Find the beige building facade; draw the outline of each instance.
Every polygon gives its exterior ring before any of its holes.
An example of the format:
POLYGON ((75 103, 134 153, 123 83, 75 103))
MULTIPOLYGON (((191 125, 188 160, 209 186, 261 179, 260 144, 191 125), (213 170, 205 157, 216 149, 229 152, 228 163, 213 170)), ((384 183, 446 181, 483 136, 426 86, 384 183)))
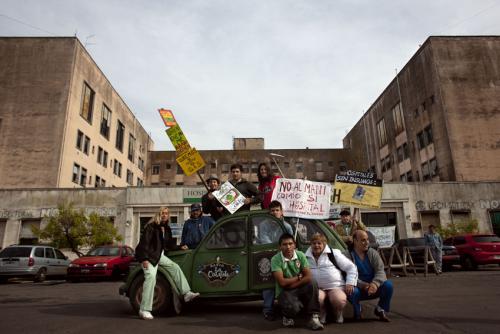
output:
POLYGON ((64 187, 77 188, 140 186, 145 182, 144 172, 148 157, 148 151, 153 149, 153 142, 145 130, 82 45, 77 38, 4 38, 0 39, 0 144, 0 188, 21 188, 64 187))
POLYGON ((352 158, 356 163, 354 169, 375 171, 383 180, 416 182, 427 181, 500 181, 500 36, 454 36, 448 37, 429 37, 346 136, 343 141, 343 146, 351 150, 352 158))

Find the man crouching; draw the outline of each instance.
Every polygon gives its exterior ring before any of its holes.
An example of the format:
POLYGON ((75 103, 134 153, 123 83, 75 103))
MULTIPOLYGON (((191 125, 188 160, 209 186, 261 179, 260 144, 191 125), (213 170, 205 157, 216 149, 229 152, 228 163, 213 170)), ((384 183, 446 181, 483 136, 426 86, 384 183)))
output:
POLYGON ((295 240, 291 234, 285 233, 279 239, 280 252, 273 256, 271 262, 272 270, 276 283, 276 293, 283 317, 283 326, 288 327, 293 327, 295 323, 294 320, 295 316, 304 308, 307 314, 312 316, 307 326, 314 330, 319 330, 324 328, 319 319, 319 314, 320 308, 318 296, 318 289, 312 278, 312 274, 309 268, 308 260, 303 252, 296 250, 295 240))

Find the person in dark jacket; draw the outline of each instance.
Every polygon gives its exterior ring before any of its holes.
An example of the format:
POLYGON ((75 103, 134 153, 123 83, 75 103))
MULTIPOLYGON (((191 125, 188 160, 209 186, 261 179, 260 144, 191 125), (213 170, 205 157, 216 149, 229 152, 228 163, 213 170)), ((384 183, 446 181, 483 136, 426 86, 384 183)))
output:
POLYGON ((219 190, 220 180, 215 176, 210 176, 206 181, 210 190, 202 196, 202 209, 204 214, 209 214, 215 222, 216 221, 226 214, 229 213, 218 200, 213 196, 212 192, 219 190))
POLYGON ((182 232, 181 243, 181 249, 195 249, 209 230, 215 223, 211 217, 202 215, 202 208, 200 204, 195 203, 190 206, 191 214, 189 219, 185 221, 182 232))
POLYGON ((149 221, 144 230, 139 243, 136 248, 136 258, 141 264, 144 274, 144 278, 142 298, 139 313, 140 318, 146 320, 154 319, 151 313, 156 282, 156 276, 158 265, 162 266, 170 275, 179 291, 183 296, 185 302, 188 302, 199 296, 199 293, 192 292, 188 283, 182 271, 178 265, 166 256, 167 251, 176 249, 175 241, 172 237, 172 233, 168 224, 169 220, 169 212, 168 208, 162 207, 158 213, 149 221))
POLYGON ((231 173, 231 178, 230 182, 245 198, 245 204, 237 211, 250 210, 251 204, 257 204, 261 201, 258 190, 255 185, 248 181, 242 178, 242 165, 238 163, 231 165, 230 169, 231 173))

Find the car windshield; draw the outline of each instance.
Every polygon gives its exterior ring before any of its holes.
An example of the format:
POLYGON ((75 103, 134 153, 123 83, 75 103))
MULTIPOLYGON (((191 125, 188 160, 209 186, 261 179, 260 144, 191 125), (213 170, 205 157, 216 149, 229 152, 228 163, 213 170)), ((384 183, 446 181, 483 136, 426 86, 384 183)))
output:
POLYGON ((492 235, 489 235, 485 236, 473 236, 473 240, 478 243, 500 243, 500 239, 498 236, 492 235))
POLYGON ((117 247, 98 247, 100 248, 96 248, 90 251, 86 256, 118 256, 120 253, 120 249, 117 247))
POLYGON ((19 257, 29 257, 31 252, 32 247, 10 247, 6 248, 0 252, 0 258, 19 257))

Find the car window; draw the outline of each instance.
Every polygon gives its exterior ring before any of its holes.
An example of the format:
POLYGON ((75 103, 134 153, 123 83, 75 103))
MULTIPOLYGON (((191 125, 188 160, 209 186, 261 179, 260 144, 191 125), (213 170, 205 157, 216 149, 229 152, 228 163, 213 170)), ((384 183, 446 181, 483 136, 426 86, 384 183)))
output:
POLYGON ((500 242, 500 238, 498 236, 488 235, 486 236, 473 236, 472 238, 475 242, 480 243, 498 243, 500 242))
POLYGON ((310 244, 310 240, 313 234, 315 233, 319 233, 324 234, 321 229, 317 224, 315 221, 301 218, 291 218, 290 223, 295 229, 296 224, 297 225, 297 233, 300 238, 301 242, 305 244, 310 244), (298 219, 298 226, 297 223, 296 219, 298 219))
POLYGON ((131 248, 127 248, 128 252, 128 255, 133 256, 134 256, 134 250, 131 248))
POLYGON ((58 249, 54 249, 54 250, 56 254, 57 259, 66 259, 65 255, 59 250, 58 249))
POLYGON ((279 223, 270 217, 262 216, 256 216, 252 218, 252 223, 253 239, 252 243, 256 245, 277 243, 280 236, 284 233, 279 223))
POLYGON ((86 256, 119 256, 120 252, 120 248, 116 247, 98 247, 100 248, 96 248, 90 251, 86 256))
POLYGON ((447 238, 449 239, 444 240, 443 244, 445 245, 452 246, 453 244, 453 239, 451 238, 447 238))
POLYGON ((45 248, 45 257, 48 258, 55 258, 55 255, 53 249, 49 248, 45 248))
POLYGON ((39 257, 43 258, 44 256, 44 248, 38 247, 36 248, 35 249, 34 255, 35 257, 39 257))
POLYGON ((461 245, 466 243, 465 238, 463 237, 455 237, 454 242, 455 245, 461 245))
POLYGON ((29 257, 32 249, 32 247, 10 247, 3 249, 0 253, 0 258, 19 257, 29 257))
POLYGON ((209 249, 234 248, 238 248, 242 247, 246 245, 246 222, 243 218, 226 222, 221 225, 215 225, 215 230, 209 237, 206 243, 206 247, 209 249))

